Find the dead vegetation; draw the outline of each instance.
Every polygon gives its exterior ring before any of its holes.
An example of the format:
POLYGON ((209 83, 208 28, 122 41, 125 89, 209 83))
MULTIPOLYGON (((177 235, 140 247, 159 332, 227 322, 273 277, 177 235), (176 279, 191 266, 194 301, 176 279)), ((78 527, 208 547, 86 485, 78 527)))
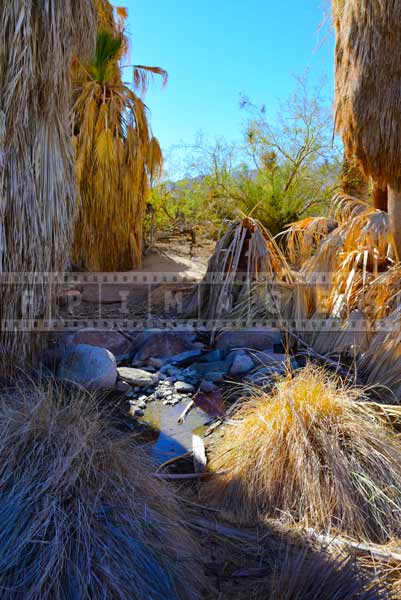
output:
POLYGON ((363 392, 355 388, 343 386, 338 378, 310 365, 304 369, 279 380, 271 395, 255 388, 252 400, 239 408, 233 425, 226 425, 223 436, 212 447, 210 453, 210 469, 223 474, 204 484, 203 493, 207 500, 229 517, 243 523, 269 517, 291 520, 324 532, 343 532, 358 539, 384 542, 400 535, 401 447, 397 438, 370 415, 358 409, 358 403, 364 401, 363 392))
POLYGON ((1 524, 0 529, 1 560, 0 569, 0 588, 2 598, 32 600, 76 598, 111 598, 194 599, 200 597, 202 586, 202 568, 197 561, 197 548, 184 526, 182 509, 169 487, 152 476, 153 467, 144 451, 133 438, 124 437, 108 425, 93 397, 76 390, 71 395, 56 385, 47 388, 23 389, 2 395, 0 406, 0 425, 2 433, 0 447, 1 524))

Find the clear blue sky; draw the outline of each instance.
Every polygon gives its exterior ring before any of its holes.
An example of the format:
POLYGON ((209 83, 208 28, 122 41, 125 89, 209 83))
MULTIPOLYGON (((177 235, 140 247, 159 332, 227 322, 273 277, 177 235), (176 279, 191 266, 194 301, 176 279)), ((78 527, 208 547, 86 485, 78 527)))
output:
POLYGON ((327 5, 326 0, 171 0, 114 0, 115 4, 126 6, 129 12, 128 27, 132 44, 132 59, 133 63, 161 66, 169 72, 169 82, 165 90, 155 83, 145 99, 151 111, 151 122, 154 133, 160 140, 164 151, 183 141, 190 144, 200 130, 211 139, 222 136, 229 140, 240 138, 244 116, 238 108, 239 93, 244 93, 258 104, 266 104, 268 113, 274 114, 277 99, 287 97, 294 87, 294 75, 310 69, 310 80, 317 80, 324 74, 332 84, 333 62, 333 40, 326 25, 324 34, 318 33, 327 5))

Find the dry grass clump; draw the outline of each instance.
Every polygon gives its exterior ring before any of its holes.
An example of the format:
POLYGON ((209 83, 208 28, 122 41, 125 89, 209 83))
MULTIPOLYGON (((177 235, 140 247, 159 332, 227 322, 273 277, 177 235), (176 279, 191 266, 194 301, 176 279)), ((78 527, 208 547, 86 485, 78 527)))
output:
POLYGON ((330 557, 324 550, 312 552, 304 549, 296 553, 288 548, 285 559, 276 570, 270 589, 270 593, 266 594, 266 590, 262 587, 255 593, 254 600, 260 600, 268 598, 272 600, 360 600, 395 600, 395 596, 386 585, 379 580, 368 576, 366 572, 360 569, 351 557, 330 557))
POLYGON ((182 523, 182 511, 169 488, 151 475, 152 467, 142 449, 107 426, 91 396, 79 392, 69 399, 59 387, 52 385, 47 389, 39 389, 2 396, 0 404, 0 428, 2 432, 0 443, 0 547, 0 589, 2 599, 47 600, 84 599, 192 599, 201 597, 196 590, 200 564, 194 562, 195 553, 192 541, 182 523))
POLYGON ((363 400, 363 392, 357 389, 345 387, 336 377, 310 365, 304 369, 279 380, 271 395, 255 388, 253 399, 239 408, 235 425, 226 426, 223 437, 211 448, 210 470, 224 473, 204 485, 204 494, 211 504, 222 509, 229 516, 243 522, 268 517, 278 517, 292 520, 321 531, 341 531, 355 537, 380 542, 401 535, 401 446, 394 435, 371 416, 358 410, 358 400, 363 400))

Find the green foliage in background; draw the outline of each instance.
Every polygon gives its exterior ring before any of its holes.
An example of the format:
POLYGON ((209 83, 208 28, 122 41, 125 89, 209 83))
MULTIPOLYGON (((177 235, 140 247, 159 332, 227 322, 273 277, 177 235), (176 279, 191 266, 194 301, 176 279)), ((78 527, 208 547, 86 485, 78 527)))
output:
POLYGON ((332 143, 332 115, 323 97, 322 88, 309 93, 306 77, 298 77, 295 91, 287 101, 281 104, 278 113, 271 123, 265 107, 257 107, 246 97, 241 98, 241 105, 247 117, 242 144, 230 143, 221 139, 210 145, 200 136, 193 146, 182 148, 184 155, 184 168, 188 176, 176 182, 166 179, 153 190, 151 201, 153 206, 157 229, 164 229, 197 226, 205 229, 210 236, 217 236, 225 219, 233 219, 243 214, 257 218, 275 235, 284 229, 289 223, 312 214, 322 214, 338 185, 342 159, 341 149, 332 143))

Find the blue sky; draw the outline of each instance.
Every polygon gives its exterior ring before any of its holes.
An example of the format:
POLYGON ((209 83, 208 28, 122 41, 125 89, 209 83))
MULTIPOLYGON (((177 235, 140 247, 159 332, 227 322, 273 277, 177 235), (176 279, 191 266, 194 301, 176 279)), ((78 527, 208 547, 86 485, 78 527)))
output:
POLYGON ((239 94, 244 93, 258 104, 265 104, 269 115, 275 114, 278 99, 287 97, 295 87, 294 75, 309 69, 311 83, 326 75, 331 87, 333 74, 333 38, 327 25, 324 33, 318 33, 327 5, 325 0, 210 0, 121 0, 121 4, 127 7, 129 12, 128 27, 132 44, 132 61, 136 63, 161 66, 169 72, 169 83, 163 90, 155 82, 145 99, 151 111, 151 125, 165 152, 180 142, 191 143, 198 132, 202 131, 210 139, 222 136, 229 140, 240 138, 245 116, 239 109, 239 94))

